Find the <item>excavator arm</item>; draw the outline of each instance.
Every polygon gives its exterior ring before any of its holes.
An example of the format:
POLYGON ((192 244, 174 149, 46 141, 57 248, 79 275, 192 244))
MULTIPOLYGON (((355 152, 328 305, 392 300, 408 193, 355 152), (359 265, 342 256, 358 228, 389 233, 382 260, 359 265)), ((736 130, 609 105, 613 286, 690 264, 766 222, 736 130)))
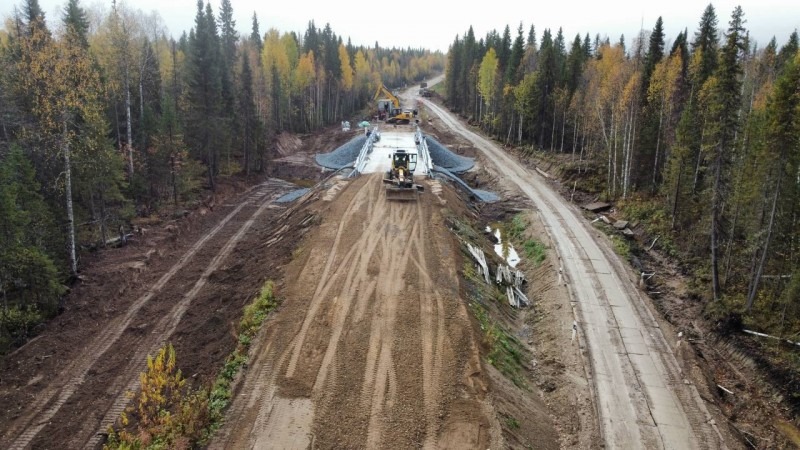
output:
POLYGON ((374 101, 382 98, 386 98, 390 100, 395 108, 400 108, 400 102, 399 98, 392 93, 384 84, 380 84, 374 96, 374 101))

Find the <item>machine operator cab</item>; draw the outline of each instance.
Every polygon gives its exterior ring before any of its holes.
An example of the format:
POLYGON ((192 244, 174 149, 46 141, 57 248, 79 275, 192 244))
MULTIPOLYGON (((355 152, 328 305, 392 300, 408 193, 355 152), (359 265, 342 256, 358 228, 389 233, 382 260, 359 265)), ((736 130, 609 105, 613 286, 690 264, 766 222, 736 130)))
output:
POLYGON ((397 169, 403 169, 405 173, 413 174, 416 168, 417 162, 417 153, 409 153, 404 150, 396 150, 390 157, 392 160, 392 172, 396 173, 397 169))

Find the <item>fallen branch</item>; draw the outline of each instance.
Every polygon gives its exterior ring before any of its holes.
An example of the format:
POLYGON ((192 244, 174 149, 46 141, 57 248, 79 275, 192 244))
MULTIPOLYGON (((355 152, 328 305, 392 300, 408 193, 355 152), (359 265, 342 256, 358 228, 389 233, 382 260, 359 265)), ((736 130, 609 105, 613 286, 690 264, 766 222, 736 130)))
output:
POLYGON ((651 251, 658 240, 660 236, 657 236, 649 247, 648 250, 649 251, 651 251))
POLYGON ((574 194, 576 189, 577 184, 577 180, 576 180, 573 187, 570 199, 570 202, 573 203, 574 194))
POLYGON ((542 170, 537 167, 534 169, 547 179, 549 179, 551 178, 549 174, 546 172, 542 170))
POLYGON ((730 395, 734 395, 734 393, 728 389, 718 384, 716 386, 720 389, 729 394, 730 395))
POLYGON ((800 346, 800 342, 795 342, 788 339, 783 338, 762 333, 750 330, 744 329, 742 331, 748 334, 754 335, 755 336, 773 339, 781 341, 785 341, 785 342, 796 346, 800 346))

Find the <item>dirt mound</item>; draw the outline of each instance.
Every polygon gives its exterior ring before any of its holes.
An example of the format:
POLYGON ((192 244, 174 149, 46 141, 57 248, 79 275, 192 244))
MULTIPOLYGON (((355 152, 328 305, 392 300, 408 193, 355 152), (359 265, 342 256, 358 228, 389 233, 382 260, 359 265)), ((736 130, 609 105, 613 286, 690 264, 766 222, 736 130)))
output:
POLYGON ((318 133, 303 135, 286 132, 277 135, 274 142, 275 158, 268 163, 266 171, 269 176, 283 179, 302 186, 310 186, 324 177, 323 169, 316 163, 315 158, 316 153, 327 153, 358 137, 363 137, 363 132, 359 130, 343 131, 337 125, 325 129, 318 133))
POLYGON ((303 143, 301 139, 297 134, 285 132, 278 135, 275 140, 275 148, 277 152, 282 158, 300 152, 303 147, 303 143))

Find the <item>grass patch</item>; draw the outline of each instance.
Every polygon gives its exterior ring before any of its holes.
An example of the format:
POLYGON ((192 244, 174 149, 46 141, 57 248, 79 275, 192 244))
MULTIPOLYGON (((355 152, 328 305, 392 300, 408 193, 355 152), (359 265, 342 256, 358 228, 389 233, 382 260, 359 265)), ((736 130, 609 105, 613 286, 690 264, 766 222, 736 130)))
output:
POLYGON ((514 417, 506 414, 504 418, 505 424, 509 429, 519 429, 520 427, 519 421, 514 417))
POLYGON ((210 428, 212 433, 221 425, 224 410, 228 405, 232 394, 231 389, 233 380, 241 369, 247 362, 247 355, 252 341, 269 313, 276 308, 279 304, 273 293, 274 286, 271 281, 267 281, 262 287, 257 297, 249 304, 245 306, 244 313, 239 325, 238 347, 227 358, 225 364, 216 379, 210 393, 209 410, 212 420, 210 428))
POLYGON ((515 215, 512 219, 509 227, 508 228, 508 234, 509 238, 517 240, 522 240, 529 224, 523 213, 520 213, 515 215))
POLYGON ((229 355, 211 387, 193 389, 186 384, 186 380, 176 366, 177 357, 171 343, 160 349, 155 356, 148 356, 147 370, 140 375, 140 392, 128 394, 134 401, 120 417, 120 429, 109 428, 109 438, 103 449, 140 449, 195 448, 204 444, 221 425, 225 409, 230 403, 233 381, 247 362, 247 355, 252 341, 266 318, 279 304, 273 293, 273 283, 267 280, 253 301, 245 307, 238 329, 238 341, 236 349, 229 355))
POLYGON ((491 318, 485 308, 477 302, 472 302, 470 306, 484 334, 484 338, 490 350, 486 361, 496 368, 517 386, 524 389, 529 389, 523 375, 523 348, 520 342, 514 337, 507 333, 499 323, 491 318))
POLYGON ((523 253, 528 260, 532 261, 536 268, 543 263, 547 256, 547 246, 537 240, 530 238, 526 239, 525 233, 529 225, 530 225, 524 213, 519 213, 514 216, 507 228, 507 234, 509 239, 515 243, 517 247, 521 247, 523 253))
POLYGON ((534 264, 537 267, 543 263, 546 258, 547 247, 543 244, 533 239, 529 239, 524 241, 522 246, 524 253, 528 259, 530 259, 534 264))
POLYGON ((630 257, 632 249, 630 243, 625 239, 615 234, 611 234, 609 237, 611 238, 613 250, 619 255, 627 259, 630 257))

